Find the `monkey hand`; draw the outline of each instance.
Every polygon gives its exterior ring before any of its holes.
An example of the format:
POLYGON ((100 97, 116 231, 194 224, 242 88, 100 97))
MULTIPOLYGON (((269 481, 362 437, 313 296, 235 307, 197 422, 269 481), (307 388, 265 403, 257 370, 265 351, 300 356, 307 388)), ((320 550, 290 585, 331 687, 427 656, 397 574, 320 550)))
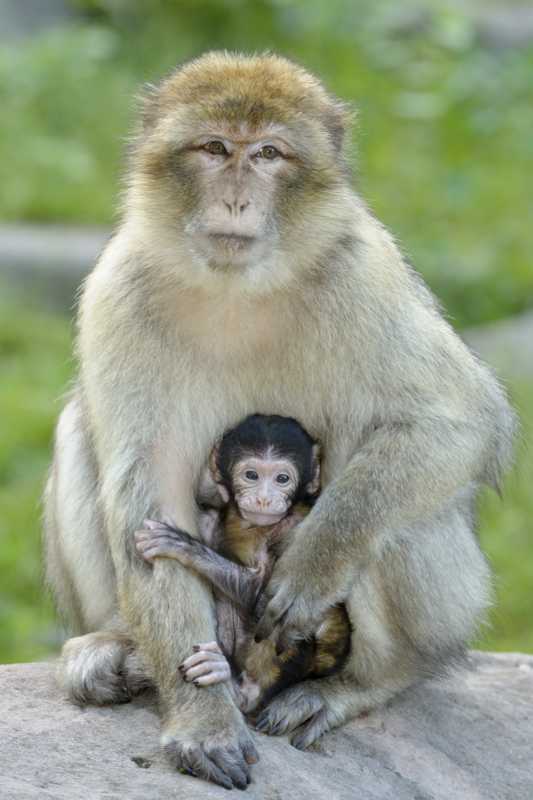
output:
POLYGON ((310 638, 318 628, 329 608, 345 600, 349 593, 350 585, 353 580, 349 565, 331 557, 316 555, 303 538, 296 537, 277 561, 271 578, 260 599, 257 610, 258 621, 255 633, 256 642, 270 637, 274 633, 278 653, 290 647, 301 639, 310 638))
POLYGON ((333 676, 329 678, 322 678, 315 680, 306 680, 280 693, 261 711, 255 722, 256 731, 269 735, 279 735, 292 734, 290 740, 291 745, 300 750, 305 750, 313 744, 325 733, 346 720, 335 708, 334 699, 339 676, 333 676))
POLYGON ((144 520, 145 529, 136 531, 134 535, 136 548, 139 554, 147 561, 152 562, 154 558, 163 557, 176 559, 185 566, 190 566, 196 551, 201 545, 186 532, 172 527, 164 523, 151 520, 144 520))
POLYGON ((196 693, 194 708, 187 703, 182 711, 167 719, 163 732, 162 743, 165 754, 177 769, 186 774, 213 782, 227 789, 245 789, 250 782, 250 766, 260 760, 249 731, 241 714, 233 703, 228 703, 227 691, 221 686, 196 693), (225 703, 219 702, 223 700, 222 695, 215 693, 222 689, 226 695, 225 703))

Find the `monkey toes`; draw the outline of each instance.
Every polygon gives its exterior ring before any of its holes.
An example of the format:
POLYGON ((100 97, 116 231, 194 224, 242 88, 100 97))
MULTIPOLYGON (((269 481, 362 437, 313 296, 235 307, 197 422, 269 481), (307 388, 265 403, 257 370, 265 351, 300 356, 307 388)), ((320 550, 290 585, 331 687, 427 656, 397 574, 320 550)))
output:
POLYGON ((257 751, 246 729, 243 727, 240 736, 235 736, 233 732, 219 732, 197 743, 192 743, 189 738, 188 743, 180 742, 178 738, 168 734, 163 737, 163 747, 166 755, 176 768, 192 776, 211 781, 227 789, 237 788, 244 790, 251 781, 250 766, 260 760, 257 751))
POLYGON ((216 641, 193 646, 193 653, 178 667, 185 681, 191 682, 197 687, 208 686, 227 681, 231 679, 231 668, 226 658, 222 652, 216 641))

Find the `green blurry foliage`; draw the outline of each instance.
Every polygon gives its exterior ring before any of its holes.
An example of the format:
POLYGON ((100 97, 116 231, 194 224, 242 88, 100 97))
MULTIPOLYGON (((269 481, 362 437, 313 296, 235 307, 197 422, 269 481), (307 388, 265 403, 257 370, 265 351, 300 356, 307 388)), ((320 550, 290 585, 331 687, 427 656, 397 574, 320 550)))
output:
POLYGON ((121 156, 133 116, 132 98, 143 82, 156 80, 178 63, 212 47, 254 51, 273 49, 294 58, 320 74, 333 91, 354 103, 359 113, 355 134, 357 184, 378 216, 390 227, 417 268, 422 272, 459 326, 495 319, 533 306, 533 279, 528 232, 533 213, 533 196, 529 185, 533 167, 533 49, 487 49, 479 45, 470 16, 436 3, 417 19, 402 5, 384 0, 371 5, 360 0, 182 0, 72 0, 86 15, 77 26, 56 30, 31 42, 0 48, 0 98, 4 118, 0 131, 1 218, 111 223, 119 185, 121 156))
POLYGON ((25 301, 23 305, 8 297, 5 287, 0 286, 0 518, 0 662, 34 660, 49 653, 58 637, 52 607, 43 589, 41 578, 42 564, 40 541, 40 499, 50 459, 52 429, 61 407, 59 396, 65 390, 72 371, 70 331, 66 320, 38 311, 25 301))

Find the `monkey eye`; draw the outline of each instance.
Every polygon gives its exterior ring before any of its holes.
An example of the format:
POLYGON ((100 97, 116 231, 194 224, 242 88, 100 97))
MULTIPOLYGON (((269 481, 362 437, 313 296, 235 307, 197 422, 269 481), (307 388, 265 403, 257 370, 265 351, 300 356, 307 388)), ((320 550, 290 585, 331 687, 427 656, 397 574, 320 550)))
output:
POLYGON ((253 481, 258 480, 258 476, 259 477, 257 472, 253 470, 246 470, 245 475, 246 479, 253 481))
POLYGON ((288 475, 284 473, 281 473, 276 476, 276 481, 281 484, 286 484, 290 481, 289 475, 288 475))
POLYGON ((278 149, 271 145, 265 145, 258 151, 257 156, 268 160, 272 160, 282 156, 278 149))
POLYGON ((229 154, 222 141, 218 140, 214 140, 206 143, 202 148, 212 155, 224 156, 229 154))

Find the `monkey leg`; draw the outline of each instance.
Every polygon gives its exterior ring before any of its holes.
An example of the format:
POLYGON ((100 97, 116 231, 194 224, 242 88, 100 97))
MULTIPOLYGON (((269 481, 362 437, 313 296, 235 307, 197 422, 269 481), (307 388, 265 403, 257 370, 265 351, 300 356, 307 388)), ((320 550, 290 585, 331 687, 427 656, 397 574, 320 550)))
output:
POLYGON ((193 646, 193 654, 186 659, 179 667, 185 681, 192 682, 198 687, 212 685, 228 681, 232 679, 231 669, 228 661, 216 641, 193 646))
MULTIPOLYGON (((143 662, 157 687, 163 711, 163 749, 176 767, 225 786, 245 788, 250 778, 250 764, 257 760, 257 754, 241 715, 226 685, 207 687, 202 693, 179 679, 177 665, 187 651, 194 630, 207 638, 214 635, 214 619, 211 596, 195 577, 176 566, 160 563, 148 571, 129 543, 104 526, 94 455, 79 404, 74 400, 65 409, 58 426, 54 463, 45 497, 45 538, 48 580, 56 596, 59 608, 80 635, 66 642, 59 666, 60 680, 71 699, 79 703, 122 703, 148 683, 143 662), (118 593, 121 597, 121 611, 118 610, 118 593)), ((150 486, 149 476, 143 475, 138 478, 138 486, 150 486)), ((136 501, 146 509, 151 501, 144 495, 136 501)), ((126 502, 121 512, 126 520, 128 510, 126 502)), ((131 511, 135 516, 140 512, 132 502, 131 511)))
POLYGON ((115 577, 105 530, 102 510, 97 491, 98 482, 94 458, 85 428, 82 409, 76 398, 67 404, 60 417, 56 431, 54 459, 44 497, 44 544, 47 583, 52 591, 59 614, 73 633, 83 633, 108 627, 117 612, 117 603, 115 577))
POLYGON ((114 571, 104 530, 103 516, 97 493, 97 479, 94 460, 83 422, 83 413, 76 398, 67 404, 59 420, 56 433, 54 460, 44 496, 44 544, 47 582, 54 596, 58 612, 71 632, 82 634, 65 642, 58 666, 58 680, 71 701, 81 704, 91 703, 99 705, 127 701, 135 694, 152 684, 118 613, 114 571))
POLYGON ((466 643, 474 634, 490 602, 490 572, 470 528, 469 500, 444 509, 430 522, 416 524, 389 537, 376 563, 366 569, 356 582, 346 603, 352 626, 351 650, 347 663, 341 672, 326 678, 306 681, 287 690, 275 698, 258 717, 257 730, 275 735, 292 732, 292 745, 305 750, 325 732, 366 711, 376 708, 419 680, 441 674, 449 667, 464 661, 466 643))

